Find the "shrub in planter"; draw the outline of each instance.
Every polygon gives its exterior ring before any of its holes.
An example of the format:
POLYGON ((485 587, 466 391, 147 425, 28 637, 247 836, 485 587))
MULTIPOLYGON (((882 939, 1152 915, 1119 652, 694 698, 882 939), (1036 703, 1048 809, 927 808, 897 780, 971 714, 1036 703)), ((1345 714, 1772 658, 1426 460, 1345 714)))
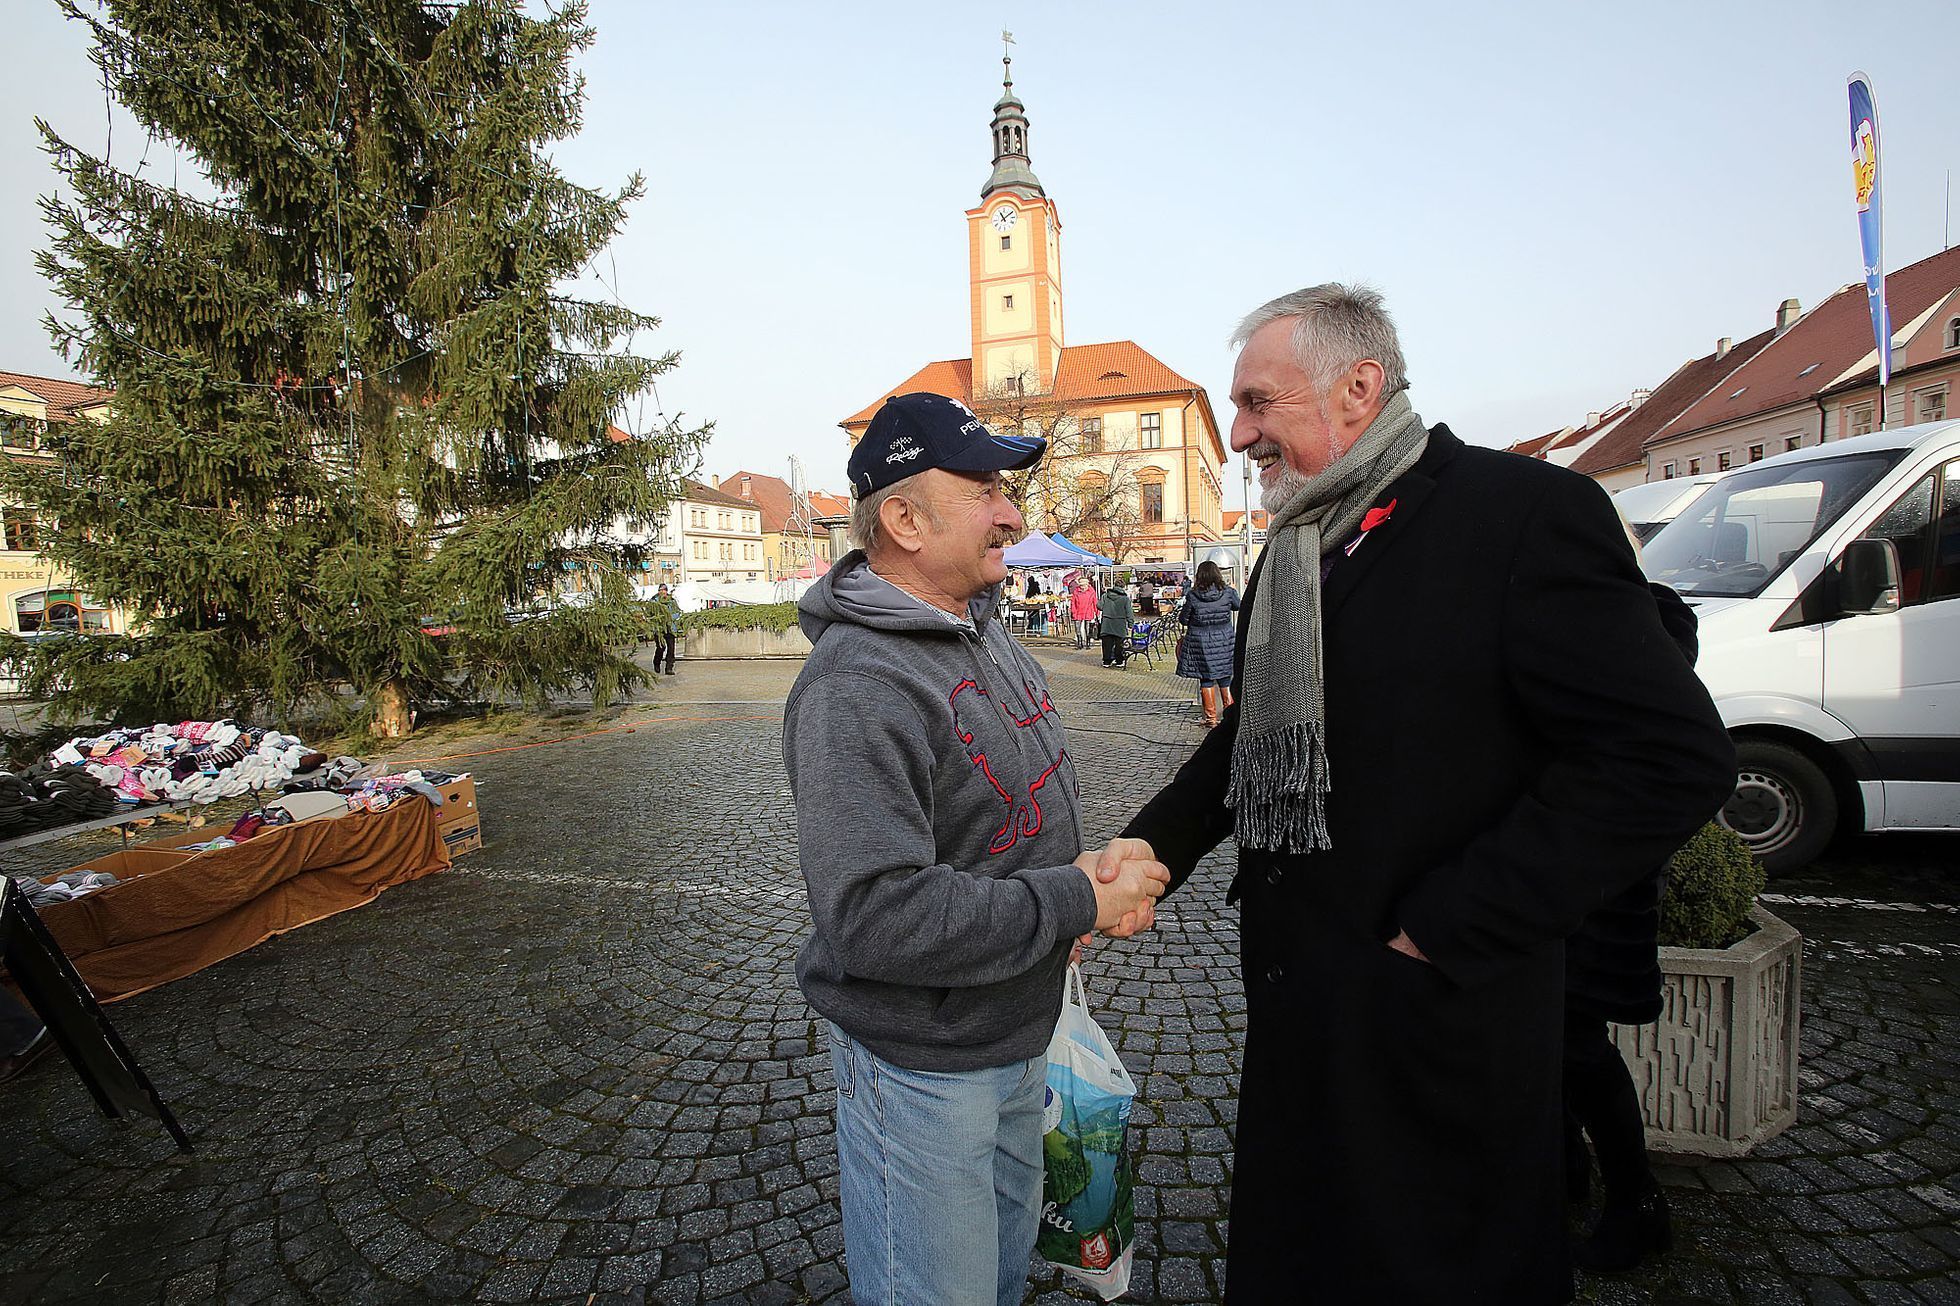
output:
POLYGON ((1690 948, 1727 948, 1755 930, 1749 914, 1765 884, 1764 871, 1738 835, 1718 823, 1710 821, 1673 856, 1666 878, 1666 889, 1662 899, 1659 941, 1663 947, 1690 948))
POLYGON ((746 630, 753 629, 780 632, 795 628, 798 624, 798 610, 795 602, 726 606, 682 614, 683 633, 715 629, 746 630))
POLYGON ((1660 962, 1663 978, 1663 1011, 1654 1024, 1614 1027, 1614 1038, 1629 1066, 1641 1103, 1650 1146, 1663 1152, 1738 1157, 1795 1120, 1801 979, 1801 939, 1795 930, 1754 903, 1764 875, 1737 836, 1712 822, 1690 840, 1671 862, 1662 906, 1660 962))

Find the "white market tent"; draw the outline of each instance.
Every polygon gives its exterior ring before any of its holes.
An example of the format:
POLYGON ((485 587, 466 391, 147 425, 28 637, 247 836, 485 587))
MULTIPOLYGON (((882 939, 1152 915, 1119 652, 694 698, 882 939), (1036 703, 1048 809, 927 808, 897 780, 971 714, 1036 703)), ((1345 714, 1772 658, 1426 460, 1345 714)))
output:
POLYGON ((1003 560, 1008 566, 1028 568, 1068 566, 1081 566, 1085 560, 1081 552, 1064 548, 1040 533, 1031 533, 1028 537, 1004 551, 1003 560))

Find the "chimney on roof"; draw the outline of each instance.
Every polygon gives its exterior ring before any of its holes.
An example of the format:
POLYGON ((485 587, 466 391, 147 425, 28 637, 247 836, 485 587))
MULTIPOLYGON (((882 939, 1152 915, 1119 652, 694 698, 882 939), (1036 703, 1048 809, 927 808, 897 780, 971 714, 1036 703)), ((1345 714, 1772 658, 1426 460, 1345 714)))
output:
POLYGON ((1719 360, 1725 358, 1730 351, 1733 343, 1730 337, 1720 337, 1716 343, 1714 354, 1715 359, 1719 360))
POLYGON ((1780 335, 1794 325, 1801 316, 1799 300, 1793 297, 1784 299, 1779 306, 1776 319, 1776 333, 1780 335))
POLYGON ((1602 414, 1600 411, 1588 411, 1585 427, 1589 428, 1599 424, 1602 414))
POLYGON ((711 487, 718 490, 722 481, 718 474, 711 474, 711 487))
POLYGON ((746 473, 740 477, 740 495, 745 499, 753 499, 750 478, 746 473))
POLYGON ((1631 407, 1638 407, 1651 397, 1653 391, 1648 388, 1637 388, 1632 391, 1629 403, 1631 407))

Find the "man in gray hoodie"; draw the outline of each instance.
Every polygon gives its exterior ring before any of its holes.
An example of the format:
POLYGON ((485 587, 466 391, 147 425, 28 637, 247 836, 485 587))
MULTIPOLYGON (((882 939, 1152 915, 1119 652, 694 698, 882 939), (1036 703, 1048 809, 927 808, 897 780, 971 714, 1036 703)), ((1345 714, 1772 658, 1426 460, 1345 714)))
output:
POLYGON ((1040 1218, 1045 1050, 1059 1014, 1065 970, 1076 938, 1095 928, 1121 935, 1145 926, 1169 873, 1153 860, 1130 860, 1108 885, 1093 876, 1098 851, 1084 852, 1075 770, 1040 668, 994 619, 1005 548, 1024 532, 1022 517, 1001 492, 1000 472, 1032 465, 1046 448, 1042 439, 994 435, 959 402, 916 393, 888 400, 851 456, 854 550, 803 596, 801 625, 815 647, 785 707, 784 746, 814 927, 796 962, 800 989, 828 1025, 836 1084, 840 1194, 849 1276, 857 1302, 1019 1303, 1040 1218))

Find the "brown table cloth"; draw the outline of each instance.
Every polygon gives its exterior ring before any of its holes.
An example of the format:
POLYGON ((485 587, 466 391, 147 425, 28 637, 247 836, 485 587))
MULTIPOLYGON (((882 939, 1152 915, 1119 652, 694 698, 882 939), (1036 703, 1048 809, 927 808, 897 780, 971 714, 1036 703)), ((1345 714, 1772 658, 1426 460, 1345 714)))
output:
MULTIPOLYGON (((170 859, 170 865, 76 900, 47 907, 38 913, 100 1002, 115 1001, 193 973, 277 935, 374 900, 385 889, 444 868, 451 860, 440 835, 437 809, 425 801, 408 800, 380 813, 356 813, 266 830, 238 846, 170 859)), ((163 860, 148 853, 137 861, 163 860)))

